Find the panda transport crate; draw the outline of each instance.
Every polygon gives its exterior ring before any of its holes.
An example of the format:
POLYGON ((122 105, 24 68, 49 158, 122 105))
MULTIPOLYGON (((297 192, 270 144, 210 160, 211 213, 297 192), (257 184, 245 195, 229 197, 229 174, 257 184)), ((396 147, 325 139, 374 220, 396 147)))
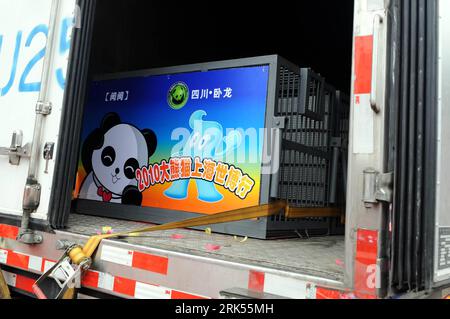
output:
POLYGON ((341 234, 343 230, 342 217, 335 214, 305 215, 295 214, 295 209, 322 208, 324 212, 344 211, 346 162, 345 158, 348 130, 349 99, 343 93, 336 90, 310 69, 301 69, 278 55, 173 67, 102 76, 93 81, 85 108, 74 204, 75 213, 159 224, 266 204, 280 200, 287 201, 293 212, 292 219, 282 215, 210 226, 214 232, 260 238, 341 234))

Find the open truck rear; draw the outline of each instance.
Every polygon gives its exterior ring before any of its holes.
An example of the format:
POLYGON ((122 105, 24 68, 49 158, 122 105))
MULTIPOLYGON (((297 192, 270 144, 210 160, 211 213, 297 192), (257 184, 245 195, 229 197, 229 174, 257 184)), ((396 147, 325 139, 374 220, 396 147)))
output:
MULTIPOLYGON (((446 104, 450 103, 447 82, 450 58, 448 43, 450 7, 447 1, 355 0, 353 12, 353 54, 349 97, 326 85, 321 95, 333 99, 314 104, 314 93, 303 98, 307 105, 318 105, 321 110, 304 108, 300 114, 289 113, 284 104, 301 106, 301 86, 286 90, 283 85, 307 77, 309 72, 276 56, 193 64, 175 68, 182 60, 172 59, 169 68, 135 72, 126 68, 134 63, 131 52, 146 48, 144 43, 134 38, 134 32, 143 25, 137 17, 141 4, 117 5, 116 14, 122 23, 110 23, 107 28, 96 22, 108 15, 108 1, 43 0, 42 1, 0 1, 0 104, 3 111, 0 120, 0 265, 10 289, 33 296, 33 286, 39 276, 59 261, 65 246, 72 244, 83 245, 89 238, 107 226, 120 233, 146 226, 142 222, 162 223, 199 215, 185 207, 171 210, 170 220, 166 210, 153 211, 152 218, 142 217, 145 212, 128 205, 113 204, 95 205, 77 196, 79 165, 85 112, 92 81, 156 75, 172 76, 176 73, 222 70, 231 67, 252 66, 276 75, 268 78, 274 104, 266 109, 264 127, 272 130, 274 155, 266 163, 268 167, 295 167, 302 160, 287 160, 283 147, 306 152, 312 144, 293 145, 288 136, 305 130, 327 132, 327 128, 310 126, 294 121, 294 116, 305 116, 321 124, 332 106, 349 106, 347 122, 344 114, 331 137, 317 144, 312 156, 327 158, 327 166, 314 161, 302 167, 313 167, 307 181, 297 179, 287 169, 262 172, 258 204, 263 205, 282 200, 299 209, 294 219, 281 215, 222 225, 206 225, 213 233, 184 229, 150 233, 146 236, 104 240, 92 257, 92 265, 80 277, 81 295, 102 297, 182 299, 187 298, 275 298, 324 299, 446 297, 450 281, 450 218, 445 194, 449 186, 445 165, 448 156, 446 104), (283 193, 283 185, 319 189, 320 195, 283 193), (103 59, 102 49, 115 49, 114 60, 103 59), (126 50, 119 42, 128 40, 126 50), (304 215, 309 208, 313 213, 304 215), (280 64, 286 71, 279 71, 280 64)), ((124 89, 115 89, 104 95, 105 102, 123 102, 129 93, 124 89)), ((152 67, 167 64, 161 56, 153 55, 152 67)), ((114 197, 99 188, 97 195, 110 202, 114 197)), ((298 12, 300 21, 312 12, 298 12)), ((156 35, 162 26, 152 25, 156 35)), ((205 62, 200 55, 195 62, 205 62)))

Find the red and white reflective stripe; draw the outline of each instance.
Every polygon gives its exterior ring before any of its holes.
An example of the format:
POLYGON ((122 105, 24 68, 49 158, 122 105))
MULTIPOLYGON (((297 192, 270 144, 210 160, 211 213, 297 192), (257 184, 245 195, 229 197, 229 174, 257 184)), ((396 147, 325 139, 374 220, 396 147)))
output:
POLYGON ((19 233, 19 229, 18 227, 2 224, 0 224, 0 238, 11 239, 16 240, 17 237, 19 233))
POLYGON ((370 94, 372 87, 372 80, 373 46, 373 35, 369 35, 365 36, 355 36, 355 72, 354 93, 355 95, 366 94, 370 94))
POLYGON ((295 299, 375 299, 375 296, 358 292, 352 292, 329 289, 317 286, 315 284, 306 282, 292 278, 285 277, 254 271, 250 271, 249 274, 248 289, 257 292, 262 292, 295 299))
MULTIPOLYGON (((109 262, 147 271, 164 275, 168 274, 169 259, 164 256, 160 256, 111 246, 107 245, 103 245, 101 250, 100 259, 109 262)), ((29 256, 13 252, 10 251, 10 258, 14 259, 12 266, 24 269, 30 269, 36 271, 42 271, 42 269, 48 269, 48 265, 53 261, 48 261, 42 265, 42 258, 38 257, 31 258, 29 256), (30 262, 30 267, 28 267, 28 262, 30 262)), ((0 224, 0 238, 11 239, 16 240, 20 228, 8 225, 0 224)), ((0 254, 0 263, 3 257, 0 254)))
POLYGON ((319 300, 328 299, 377 299, 376 297, 371 295, 367 295, 355 292, 347 292, 335 290, 320 287, 316 287, 316 299, 321 299, 319 300))
POLYGON ((334 299, 332 300, 347 299, 356 299, 356 297, 352 294, 347 294, 347 293, 335 290, 332 290, 320 287, 316 287, 316 299, 323 300, 334 299))
POLYGON ((30 278, 20 275, 5 271, 2 271, 4 275, 4 277, 8 286, 16 288, 26 292, 33 293, 32 287, 35 281, 34 279, 30 278))
POLYGON ((54 266, 55 261, 36 256, 29 255, 20 253, 10 250, 0 249, 0 263, 14 268, 17 268, 29 271, 38 272, 42 273, 49 269, 53 264, 54 266))
POLYGON ((353 115, 355 120, 353 122, 353 154, 372 154, 374 151, 374 113, 371 108, 371 104, 370 99, 372 88, 373 43, 373 34, 364 35, 362 34, 355 37, 354 42, 355 49, 354 54, 354 88, 353 115))
POLYGON ((168 269, 169 260, 167 257, 154 255, 115 247, 107 245, 103 245, 101 250, 100 259, 105 261, 130 267, 164 275, 167 275, 168 269))
POLYGON ((315 285, 298 279, 254 271, 250 271, 249 274, 248 288, 253 291, 266 293, 294 299, 315 299, 315 285))
POLYGON ((109 274, 96 271, 89 270, 84 275, 82 279, 82 286, 89 288, 96 288, 101 289, 137 299, 209 299, 209 297, 202 296, 179 291, 157 285, 145 283, 130 279, 117 276, 113 276, 109 274))
POLYGON ((265 276, 265 274, 261 272, 253 271, 249 271, 249 276, 248 289, 252 291, 259 292, 264 292, 265 276))
MULTIPOLYGON (((97 288, 102 289, 126 296, 141 299, 208 299, 208 297, 188 293, 137 281, 123 277, 115 276, 100 272, 94 271, 89 271, 83 276, 82 285, 89 288, 97 288)), ((18 268, 23 270, 34 271, 44 273, 54 265, 55 261, 40 257, 22 254, 10 250, 0 249, 0 263, 14 268, 18 268)), ((5 273, 9 284, 14 287, 30 292, 32 292, 32 287, 34 280, 29 278, 10 273, 5 273)))
POLYGON ((379 271, 377 263, 378 253, 378 231, 362 229, 359 229, 357 233, 357 241, 355 261, 355 271, 354 282, 355 292, 362 295, 377 296, 377 279, 379 275, 379 271))

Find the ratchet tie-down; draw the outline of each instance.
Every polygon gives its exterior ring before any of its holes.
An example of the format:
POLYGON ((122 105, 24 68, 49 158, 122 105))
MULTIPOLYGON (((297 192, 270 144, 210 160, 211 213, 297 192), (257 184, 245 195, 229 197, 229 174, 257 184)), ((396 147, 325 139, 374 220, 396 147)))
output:
POLYGON ((33 291, 39 299, 49 299, 48 294, 44 293, 45 289, 42 287, 45 281, 50 278, 56 282, 60 289, 53 298, 56 299, 65 299, 68 294, 76 288, 80 287, 82 273, 90 268, 92 264, 92 257, 103 239, 108 239, 130 237, 137 237, 141 234, 151 232, 210 225, 267 217, 280 214, 284 211, 285 216, 289 216, 289 206, 285 201, 274 202, 274 203, 205 216, 149 227, 121 233, 91 236, 84 246, 73 244, 65 244, 65 252, 58 262, 48 270, 37 280, 33 286, 33 291))

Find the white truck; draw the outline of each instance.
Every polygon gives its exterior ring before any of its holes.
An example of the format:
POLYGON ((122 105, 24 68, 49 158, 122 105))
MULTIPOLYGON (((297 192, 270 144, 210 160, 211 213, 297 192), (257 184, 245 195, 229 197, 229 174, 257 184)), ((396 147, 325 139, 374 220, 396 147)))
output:
MULTIPOLYGON (((189 298, 284 298, 311 299, 445 298, 450 294, 450 204, 445 194, 450 188, 450 179, 444 165, 450 158, 449 130, 450 82, 450 4, 448 0, 354 0, 354 22, 351 105, 346 199, 345 236, 334 236, 263 241, 254 239, 242 241, 229 236, 185 229, 153 233, 146 237, 134 237, 103 241, 92 259, 92 266, 81 274, 79 296, 101 297, 177 299, 189 298)), ((93 0, 0 0, 0 266, 10 289, 34 297, 33 286, 37 279, 60 259, 64 243, 83 244, 106 225, 117 231, 128 231, 144 226, 140 223, 72 213, 73 192, 79 148, 79 136, 85 96, 95 12, 103 9, 93 0)))

